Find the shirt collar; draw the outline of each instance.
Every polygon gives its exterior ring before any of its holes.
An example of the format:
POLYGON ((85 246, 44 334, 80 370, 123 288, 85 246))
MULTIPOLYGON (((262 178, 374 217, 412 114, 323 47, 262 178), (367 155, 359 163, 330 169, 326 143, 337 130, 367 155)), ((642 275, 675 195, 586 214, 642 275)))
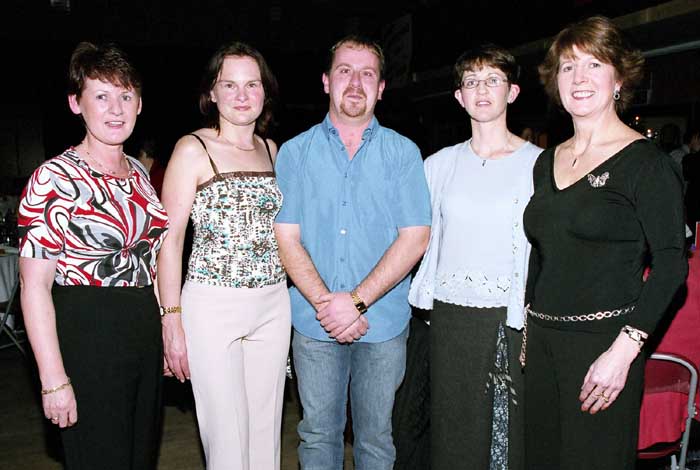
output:
MULTIPOLYGON (((373 116, 368 126, 363 132, 363 140, 370 141, 378 133, 380 126, 375 116, 373 116)), ((330 119, 330 115, 331 114, 327 113, 323 123, 322 127, 327 136, 332 135, 339 136, 339 132, 335 127, 330 119)))

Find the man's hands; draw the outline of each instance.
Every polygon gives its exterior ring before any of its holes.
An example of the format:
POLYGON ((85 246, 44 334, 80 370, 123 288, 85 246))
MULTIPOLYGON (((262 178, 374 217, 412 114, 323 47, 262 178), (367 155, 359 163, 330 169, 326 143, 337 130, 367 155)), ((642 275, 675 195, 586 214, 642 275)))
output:
POLYGON ((364 315, 360 314, 355 305, 349 292, 335 292, 322 295, 318 298, 316 303, 319 307, 316 317, 320 322, 322 327, 329 333, 329 337, 333 338, 340 343, 350 343, 361 338, 367 332, 369 325, 367 320, 364 315))

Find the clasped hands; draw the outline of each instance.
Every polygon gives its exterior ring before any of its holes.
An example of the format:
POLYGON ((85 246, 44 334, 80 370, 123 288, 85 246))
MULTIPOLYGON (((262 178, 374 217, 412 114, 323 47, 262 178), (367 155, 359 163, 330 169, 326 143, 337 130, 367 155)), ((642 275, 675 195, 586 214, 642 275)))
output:
POLYGON ((330 338, 334 338, 338 343, 351 343, 359 339, 367 332, 369 325, 365 315, 359 313, 355 305, 349 292, 332 292, 318 297, 316 304, 317 313, 316 317, 320 322, 321 326, 328 332, 330 338))

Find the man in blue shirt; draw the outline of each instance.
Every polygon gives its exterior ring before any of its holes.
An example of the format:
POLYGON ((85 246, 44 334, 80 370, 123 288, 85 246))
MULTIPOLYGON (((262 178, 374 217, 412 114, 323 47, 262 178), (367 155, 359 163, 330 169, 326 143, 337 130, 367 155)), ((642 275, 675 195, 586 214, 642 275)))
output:
POLYGON ((293 284, 291 295, 294 332, 293 353, 304 417, 298 427, 300 437, 299 456, 302 469, 343 469, 343 438, 349 384, 354 437, 354 461, 356 469, 391 470, 395 458, 391 422, 394 395, 404 375, 410 306, 407 301, 410 271, 423 254, 429 241, 430 201, 419 149, 408 139, 378 124, 373 111, 384 90, 384 55, 379 45, 354 35, 341 40, 331 49, 330 62, 321 80, 330 100, 329 112, 324 121, 283 144, 278 154, 275 172, 285 200, 275 224, 281 259, 293 284))

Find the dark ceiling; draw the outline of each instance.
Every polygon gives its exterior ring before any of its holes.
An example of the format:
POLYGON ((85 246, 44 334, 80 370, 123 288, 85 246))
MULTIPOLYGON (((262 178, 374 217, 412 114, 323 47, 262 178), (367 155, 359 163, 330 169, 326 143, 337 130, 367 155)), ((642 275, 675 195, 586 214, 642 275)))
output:
MULTIPOLYGON (((481 42, 495 42, 520 51, 521 60, 537 63, 542 54, 545 41, 568 23, 595 14, 620 17, 651 7, 659 16, 671 9, 696 11, 673 19, 636 18, 627 26, 639 48, 648 49, 674 43, 698 40, 699 0, 674 0, 670 2, 643 0, 466 0, 458 2, 442 0, 404 0, 399 2, 375 0, 334 1, 330 0, 199 0, 3 0, 0 34, 6 64, 12 64, 0 78, 5 89, 22 89, 38 96, 45 113, 48 153, 54 140, 59 151, 65 143, 64 132, 73 132, 73 124, 66 110, 63 80, 70 52, 80 40, 116 41, 131 54, 145 78, 144 107, 139 126, 166 135, 168 141, 197 127, 199 119, 196 109, 197 86, 204 63, 217 46, 233 39, 245 40, 261 50, 267 58, 281 85, 281 138, 294 133, 321 118, 326 101, 320 85, 320 76, 327 48, 345 33, 360 32, 381 39, 392 22, 410 15, 409 70, 413 77, 440 75, 434 71, 446 70, 464 49, 481 42), (56 121, 67 121, 69 125, 55 127, 56 121)), ((9 97, 21 112, 23 99, 20 93, 9 97)))

